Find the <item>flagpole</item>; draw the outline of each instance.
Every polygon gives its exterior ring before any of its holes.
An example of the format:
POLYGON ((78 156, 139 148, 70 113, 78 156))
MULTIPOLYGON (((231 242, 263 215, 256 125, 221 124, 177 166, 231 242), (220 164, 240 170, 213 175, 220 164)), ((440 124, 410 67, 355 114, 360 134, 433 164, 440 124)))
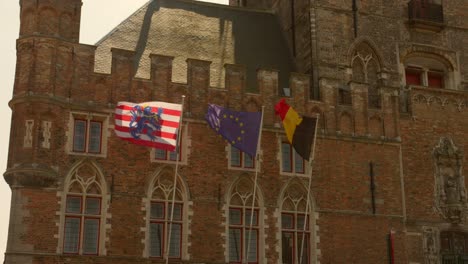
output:
POLYGON ((316 116, 316 123, 315 128, 313 145, 311 157, 309 159, 310 172, 309 173, 309 179, 307 191, 307 195, 306 208, 305 212, 303 230, 301 244, 300 257, 299 264, 302 264, 303 256, 304 243, 305 237, 305 233, 307 225, 308 218, 307 216, 309 207, 310 195, 311 184, 313 165, 315 153, 316 139, 317 135, 318 123, 320 115, 318 113, 316 116))
POLYGON ((176 151, 176 155, 175 170, 173 184, 172 202, 171 207, 171 212, 169 224, 168 236, 166 244, 166 262, 164 263, 168 264, 169 260, 170 247, 170 243, 172 231, 172 225, 174 212, 175 202, 175 198, 177 182, 178 168, 180 156, 180 149, 179 151, 181 137, 180 139, 181 130, 183 122, 183 111, 184 107, 185 95, 182 95, 181 113, 180 122, 179 128, 177 132, 176 151))
MULTIPOLYGON (((249 254, 250 246, 250 239, 252 231, 253 220, 254 212, 254 208, 256 195, 257 183, 257 179, 260 161, 260 156, 259 151, 261 144, 262 129, 263 125, 264 106, 262 106, 262 111, 260 125, 255 158, 255 171, 254 186, 252 202, 251 211, 249 230, 249 232, 247 244, 247 251, 245 259, 243 262, 248 263, 249 254)), ((258 240, 258 235, 257 238, 258 240)))

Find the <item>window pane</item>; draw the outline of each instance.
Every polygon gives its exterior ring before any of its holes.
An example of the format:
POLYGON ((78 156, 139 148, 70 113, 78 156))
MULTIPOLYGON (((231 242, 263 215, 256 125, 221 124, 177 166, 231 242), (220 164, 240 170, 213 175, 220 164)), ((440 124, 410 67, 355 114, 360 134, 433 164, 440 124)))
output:
POLYGON ((88 150, 91 153, 100 153, 101 151, 101 136, 102 124, 99 122, 90 122, 90 133, 89 137, 90 137, 89 143, 88 150))
POLYGON ((229 232, 229 261, 234 262, 240 262, 241 260, 241 230, 239 229, 230 229, 229 232))
POLYGON ((293 215, 289 214, 282 214, 282 228, 286 229, 290 229, 294 228, 294 224, 293 215))
POLYGON ((97 254, 98 247, 99 227, 99 219, 85 219, 84 225, 83 242, 83 253, 86 254, 97 254))
POLYGON ((240 150, 232 146, 230 147, 231 151, 231 166, 236 167, 240 167, 241 165, 241 154, 240 150))
MULTIPOLYGON (((304 215, 298 215, 297 218, 297 229, 300 230, 304 230, 304 215)), ((306 223, 306 230, 308 230, 308 223, 306 223)))
POLYGON ((166 154, 166 150, 159 149, 155 149, 155 158, 161 160, 165 160, 167 159, 166 154))
POLYGON ((244 167, 247 168, 254 168, 254 159, 249 155, 245 153, 243 153, 244 161, 244 167))
POLYGON ((308 260, 308 246, 309 242, 308 240, 309 236, 307 234, 304 236, 301 234, 302 233, 298 233, 298 242, 297 240, 298 246, 297 245, 298 251, 298 259, 301 259, 301 255, 302 257, 302 261, 301 263, 305 264, 309 263, 308 260), (301 251, 301 247, 302 245, 302 249, 301 251), (303 236, 304 238, 303 240, 303 236))
MULTIPOLYGON (((250 226, 251 220, 251 211, 250 209, 246 209, 245 220, 245 224, 246 226, 250 226)), ((257 220, 258 220, 257 217, 257 211, 254 210, 254 216, 253 214, 252 224, 253 226, 257 226, 258 225, 257 220)))
MULTIPOLYGON (((173 217, 172 219, 177 221, 178 220, 182 220, 182 204, 179 204, 175 203, 174 206, 174 213, 172 217, 173 217)), ((169 203, 168 206, 168 219, 166 220, 170 220, 171 215, 172 203, 169 203)))
POLYGON ((78 253, 79 240, 80 226, 80 219, 78 218, 70 218, 68 216, 65 220, 64 241, 64 252, 67 253, 78 253))
POLYGON ((68 196, 66 202, 66 213, 81 213, 81 197, 76 197, 68 196))
POLYGON ((294 158, 295 172, 298 173, 304 173, 304 161, 302 157, 295 151, 294 152, 294 158))
POLYGON ((443 75, 442 73, 434 72, 428 72, 428 86, 434 88, 443 88, 443 75))
POLYGON ((181 225, 179 224, 172 224, 172 229, 170 241, 169 256, 174 257, 180 257, 181 236, 181 225))
POLYGON ((150 212, 151 218, 156 219, 164 219, 164 204, 162 203, 151 203, 151 210, 150 212))
POLYGON ((422 85, 421 76, 421 72, 416 70, 406 69, 405 75, 406 77, 406 84, 409 85, 422 85))
POLYGON ((291 152, 291 148, 290 144, 286 143, 282 143, 281 147, 282 157, 282 168, 284 172, 290 172, 292 171, 291 152))
POLYGON ((177 153, 176 151, 173 151, 169 152, 169 159, 172 161, 176 161, 177 157, 177 153))
POLYGON ((86 121, 80 120, 75 120, 74 128, 73 147, 73 151, 82 152, 86 151, 85 150, 85 146, 86 142, 85 143, 86 129, 86 121))
POLYGON ((238 225, 242 224, 241 211, 240 209, 230 209, 229 214, 229 224, 232 225, 238 225))
POLYGON ((283 264, 293 264, 294 244, 293 233, 289 233, 283 232, 282 235, 282 260, 283 264))
POLYGON ((249 250, 244 254, 248 254, 248 262, 256 262, 257 260, 257 230, 246 230, 245 247, 247 248, 248 246, 249 250), (249 241, 250 238, 250 243, 249 241), (249 234, 250 232, 250 236, 249 234))
POLYGON ((151 223, 150 226, 150 256, 155 257, 161 257, 162 255, 163 235, 163 224, 161 223, 151 223))
POLYGON ((101 199, 99 198, 86 198, 85 214, 98 215, 100 214, 100 203, 101 199))

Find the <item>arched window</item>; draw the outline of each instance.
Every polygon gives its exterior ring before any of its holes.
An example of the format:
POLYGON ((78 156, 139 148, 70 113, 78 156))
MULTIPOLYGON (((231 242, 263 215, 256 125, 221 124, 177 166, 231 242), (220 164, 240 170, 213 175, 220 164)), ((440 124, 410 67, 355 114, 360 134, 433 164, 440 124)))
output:
POLYGON ((303 185, 295 180, 289 184, 283 193, 280 201, 281 211, 280 225, 281 227, 281 258, 283 264, 296 264, 300 263, 304 264, 313 263, 313 256, 311 256, 313 243, 313 231, 313 223, 310 218, 311 212, 311 202, 307 203, 307 192, 303 185), (308 204, 308 209, 306 210, 308 204))
POLYGON ((67 254, 100 255, 103 251, 104 246, 103 243, 105 235, 105 214, 107 210, 106 191, 106 184, 102 175, 94 164, 90 163, 81 163, 73 170, 65 184, 64 195, 62 199, 63 211, 63 224, 61 240, 62 249, 61 252, 67 254))
POLYGON ((368 85, 368 97, 369 107, 374 108, 380 108, 381 104, 381 100, 378 88, 378 84, 379 74, 381 70, 380 60, 373 48, 365 41, 357 45, 353 53, 351 61, 352 69, 352 80, 356 82, 367 83, 368 85))
POLYGON ((258 189, 256 193, 254 205, 252 208, 254 184, 248 177, 241 177, 233 186, 229 195, 228 208, 228 225, 227 223, 228 234, 227 247, 228 263, 260 263, 262 258, 261 252, 263 232, 261 228, 263 217, 263 212, 260 205, 258 189))
POLYGON ((187 240, 187 194, 185 186, 179 177, 177 180, 174 196, 174 171, 168 167, 158 172, 149 188, 148 198, 147 215, 147 256, 154 258, 163 258, 168 254, 169 258, 178 259, 184 259, 187 250, 182 246, 188 244, 182 242, 187 240))

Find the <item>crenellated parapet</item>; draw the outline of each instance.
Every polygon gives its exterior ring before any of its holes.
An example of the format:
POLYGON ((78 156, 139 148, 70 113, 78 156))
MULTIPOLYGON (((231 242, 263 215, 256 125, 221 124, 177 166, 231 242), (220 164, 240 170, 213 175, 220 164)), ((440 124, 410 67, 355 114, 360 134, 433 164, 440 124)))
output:
POLYGON ((300 113, 307 115, 321 114, 320 128, 326 134, 336 136, 359 137, 381 139, 394 139, 398 137, 398 125, 399 105, 398 92, 394 87, 379 86, 378 98, 369 96, 369 85, 365 83, 350 82, 343 93, 342 81, 322 77, 319 84, 321 100, 310 100, 311 76, 290 72, 289 87, 279 87, 279 72, 274 69, 257 69, 257 87, 246 87, 246 66, 227 63, 224 68, 225 80, 224 88, 210 87, 211 62, 197 59, 187 59, 187 82, 173 82, 172 77, 174 56, 150 54, 150 79, 136 77, 139 63, 137 54, 133 51, 113 48, 111 70, 109 74, 94 72, 95 47, 62 42, 49 38, 26 38, 18 41, 18 51, 33 47, 31 54, 19 52, 19 69, 15 86, 14 97, 10 105, 14 108, 17 102, 29 99, 60 103, 62 107, 94 111, 99 108, 101 112, 111 112, 114 105, 119 101, 131 101, 136 102, 158 100, 180 103, 181 95, 187 95, 184 108, 187 116, 197 119, 203 119, 208 103, 216 103, 240 111, 258 111, 265 106, 264 125, 273 127, 278 121, 274 113, 274 106, 283 96, 300 113), (31 58, 34 62, 32 67, 27 63, 31 58))

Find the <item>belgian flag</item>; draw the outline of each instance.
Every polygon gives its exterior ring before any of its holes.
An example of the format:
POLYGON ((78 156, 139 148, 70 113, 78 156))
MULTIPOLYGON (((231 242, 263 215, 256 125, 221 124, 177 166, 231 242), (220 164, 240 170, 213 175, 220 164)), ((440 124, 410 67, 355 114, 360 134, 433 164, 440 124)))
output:
POLYGON ((310 156, 311 149, 314 139, 317 122, 317 118, 308 117, 304 116, 301 117, 296 111, 285 102, 285 99, 281 99, 275 106, 275 112, 282 120, 283 126, 285 130, 288 140, 295 150, 304 160, 308 161, 310 156))

